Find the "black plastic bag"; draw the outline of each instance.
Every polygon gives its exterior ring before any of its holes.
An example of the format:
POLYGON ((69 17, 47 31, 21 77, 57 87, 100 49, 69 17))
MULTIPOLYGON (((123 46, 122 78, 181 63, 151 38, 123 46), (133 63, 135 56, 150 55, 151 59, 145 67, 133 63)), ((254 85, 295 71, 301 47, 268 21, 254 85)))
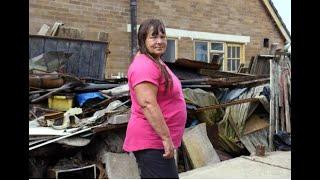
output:
POLYGON ((289 133, 281 131, 280 131, 276 134, 274 134, 273 138, 273 142, 276 150, 285 151, 291 151, 291 135, 289 133))

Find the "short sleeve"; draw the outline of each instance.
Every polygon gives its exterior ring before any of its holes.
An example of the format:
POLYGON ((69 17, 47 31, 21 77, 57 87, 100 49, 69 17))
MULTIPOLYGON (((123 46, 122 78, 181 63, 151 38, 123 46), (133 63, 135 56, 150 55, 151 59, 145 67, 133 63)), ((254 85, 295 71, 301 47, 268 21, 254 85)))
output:
POLYGON ((159 69, 156 64, 145 56, 143 55, 136 57, 133 63, 130 68, 129 75, 129 81, 133 88, 138 84, 144 82, 149 82, 153 84, 158 87, 159 87, 160 77, 161 79, 161 74, 159 69))

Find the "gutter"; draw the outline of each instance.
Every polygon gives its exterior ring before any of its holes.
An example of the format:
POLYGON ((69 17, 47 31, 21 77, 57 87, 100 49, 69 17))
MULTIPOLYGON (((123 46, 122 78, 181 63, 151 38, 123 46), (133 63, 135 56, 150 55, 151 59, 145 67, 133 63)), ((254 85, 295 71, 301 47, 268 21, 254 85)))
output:
POLYGON ((130 0, 130 9, 131 25, 131 60, 132 60, 137 51, 137 1, 135 0, 130 0))

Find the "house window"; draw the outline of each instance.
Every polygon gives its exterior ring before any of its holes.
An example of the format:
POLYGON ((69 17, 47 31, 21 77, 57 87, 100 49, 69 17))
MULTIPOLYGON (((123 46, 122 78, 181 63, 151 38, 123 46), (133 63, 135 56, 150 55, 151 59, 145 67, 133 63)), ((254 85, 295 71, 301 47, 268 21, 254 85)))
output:
POLYGON ((227 71, 233 71, 233 72, 237 71, 240 65, 241 55, 240 53, 241 45, 236 45, 228 44, 227 47, 227 71))
POLYGON ((240 63, 244 63, 244 44, 232 44, 224 42, 202 41, 195 41, 195 60, 205 62, 219 64, 221 64, 220 69, 220 70, 229 71, 237 71, 240 65, 240 63))
POLYGON ((167 48, 165 53, 163 54, 162 59, 167 62, 175 62, 176 56, 176 40, 172 39, 168 39, 167 42, 167 48))
POLYGON ((208 62, 208 42, 195 42, 195 60, 201 61, 204 62, 208 62))
POLYGON ((210 47, 210 60, 209 62, 217 64, 221 64, 220 69, 221 70, 223 70, 223 66, 222 66, 224 59, 224 43, 222 42, 211 42, 210 45, 211 49, 210 47))
POLYGON ((223 52, 224 50, 224 48, 223 43, 219 42, 215 42, 211 43, 211 51, 223 52))

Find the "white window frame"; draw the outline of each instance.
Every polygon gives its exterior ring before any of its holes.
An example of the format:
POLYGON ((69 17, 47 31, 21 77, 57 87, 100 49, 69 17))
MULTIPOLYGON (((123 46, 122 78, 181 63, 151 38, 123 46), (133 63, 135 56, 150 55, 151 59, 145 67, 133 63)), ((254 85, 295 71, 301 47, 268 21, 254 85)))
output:
POLYGON ((206 42, 207 44, 208 51, 207 54, 207 63, 210 63, 211 61, 210 54, 212 53, 223 54, 223 58, 225 58, 225 51, 226 45, 225 45, 226 43, 225 42, 213 41, 207 40, 209 41, 199 40, 194 40, 193 44, 194 56, 193 56, 196 61, 196 42, 206 42), (221 43, 223 48, 223 50, 212 50, 212 43, 221 43))
POLYGON ((194 51, 193 56, 194 58, 193 59, 197 61, 198 61, 200 60, 196 60, 196 43, 199 42, 203 42, 207 43, 207 63, 209 63, 210 58, 209 57, 210 53, 208 52, 210 52, 209 41, 199 40, 194 40, 193 43, 193 53, 194 51))
POLYGON ((174 40, 175 47, 174 45, 175 49, 175 55, 174 59, 176 60, 178 56, 178 39, 173 37, 167 37, 167 41, 170 40, 174 40))

